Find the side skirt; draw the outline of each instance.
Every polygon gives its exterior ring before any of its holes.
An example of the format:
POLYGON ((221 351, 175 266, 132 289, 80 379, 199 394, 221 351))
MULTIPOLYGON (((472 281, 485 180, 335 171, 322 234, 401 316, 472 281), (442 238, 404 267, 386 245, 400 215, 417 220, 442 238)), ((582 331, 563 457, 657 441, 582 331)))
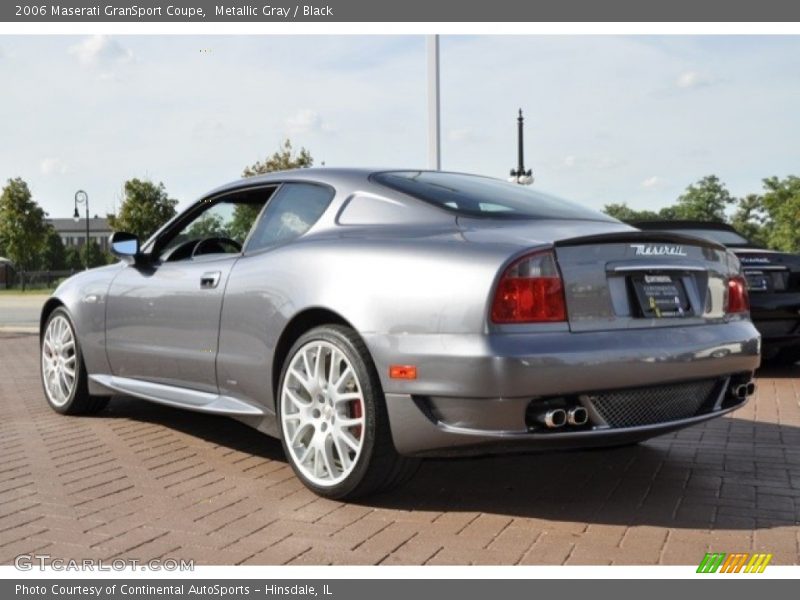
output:
POLYGON ((149 382, 140 380, 109 375, 90 375, 91 382, 113 392, 129 395, 154 402, 180 408, 202 412, 237 417, 262 417, 267 416, 263 410, 241 400, 227 396, 149 382))

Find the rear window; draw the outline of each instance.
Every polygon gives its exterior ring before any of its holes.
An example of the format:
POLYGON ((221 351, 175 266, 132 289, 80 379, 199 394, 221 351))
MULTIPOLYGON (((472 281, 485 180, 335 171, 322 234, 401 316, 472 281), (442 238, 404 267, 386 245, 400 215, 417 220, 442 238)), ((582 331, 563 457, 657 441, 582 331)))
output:
POLYGON ((613 218, 575 203, 533 190, 527 187, 487 177, 432 171, 393 171, 373 174, 371 180, 462 216, 501 219, 577 219, 615 222, 613 218))

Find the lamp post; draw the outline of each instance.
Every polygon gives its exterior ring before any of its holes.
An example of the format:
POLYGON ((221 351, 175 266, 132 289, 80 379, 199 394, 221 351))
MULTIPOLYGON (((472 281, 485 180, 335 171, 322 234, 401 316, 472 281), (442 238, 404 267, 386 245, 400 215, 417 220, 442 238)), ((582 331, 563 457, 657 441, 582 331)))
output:
POLYGON ((508 181, 522 185, 531 185, 534 180, 531 169, 526 170, 524 166, 523 132, 524 120, 520 107, 518 119, 518 164, 516 169, 511 169, 508 181))
POLYGON ((439 39, 439 35, 428 35, 427 40, 428 78, 428 130, 429 168, 433 170, 441 170, 440 98, 440 82, 439 39))
POLYGON ((78 205, 83 204, 85 205, 86 237, 85 244, 85 267, 87 271, 89 268, 89 253, 90 229, 88 195, 85 191, 79 190, 75 193, 74 200, 75 201, 73 218, 76 223, 80 220, 78 205))

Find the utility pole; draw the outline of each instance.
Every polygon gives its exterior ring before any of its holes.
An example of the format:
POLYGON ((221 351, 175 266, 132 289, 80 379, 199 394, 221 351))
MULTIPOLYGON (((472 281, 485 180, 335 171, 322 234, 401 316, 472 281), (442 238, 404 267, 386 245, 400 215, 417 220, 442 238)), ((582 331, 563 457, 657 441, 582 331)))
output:
POLYGON ((85 205, 86 212, 85 215, 86 235, 84 251, 85 251, 85 267, 87 271, 90 267, 89 262, 90 258, 89 254, 90 232, 90 224, 88 195, 84 190, 79 190, 75 193, 74 200, 74 213, 73 217, 75 222, 78 223, 80 219, 78 208, 81 204, 85 205))
POLYGON ((439 35, 428 35, 427 40, 428 80, 428 144, 429 168, 433 170, 441 170, 440 97, 439 52, 439 35))

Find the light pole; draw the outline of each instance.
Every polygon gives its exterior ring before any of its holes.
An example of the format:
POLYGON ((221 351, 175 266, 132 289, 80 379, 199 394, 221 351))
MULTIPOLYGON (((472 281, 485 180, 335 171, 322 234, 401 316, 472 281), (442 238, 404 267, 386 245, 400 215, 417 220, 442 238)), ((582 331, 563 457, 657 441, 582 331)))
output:
POLYGON ((524 120, 520 107, 518 119, 518 164, 517 168, 510 171, 509 182, 516 183, 522 185, 531 185, 534 180, 531 169, 526 170, 524 166, 523 130, 524 120))
POLYGON ((428 140, 429 168, 435 170, 441 170, 441 145, 440 122, 440 88, 439 65, 439 35, 428 35, 427 40, 428 80, 428 140))
POLYGON ((89 253, 90 229, 88 195, 85 191, 79 190, 75 193, 74 200, 75 201, 74 208, 74 212, 73 216, 75 223, 79 222, 80 218, 78 207, 79 204, 84 204, 85 206, 86 233, 85 248, 85 267, 87 271, 89 268, 89 253))

